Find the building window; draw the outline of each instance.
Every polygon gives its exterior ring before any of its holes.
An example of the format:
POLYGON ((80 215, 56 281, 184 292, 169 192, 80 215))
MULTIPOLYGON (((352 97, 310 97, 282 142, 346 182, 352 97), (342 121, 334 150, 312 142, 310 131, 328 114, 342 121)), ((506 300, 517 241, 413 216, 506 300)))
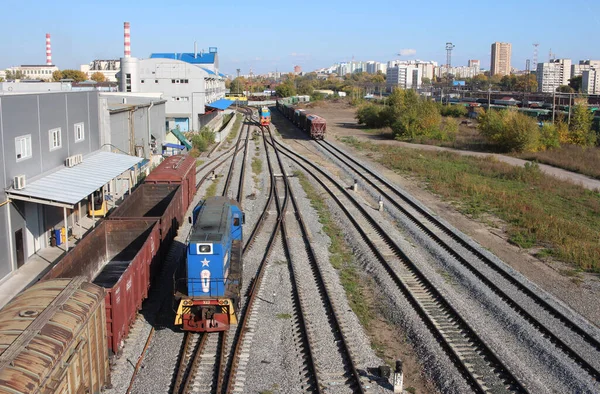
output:
POLYGON ((155 81, 155 84, 159 83, 158 82, 157 78, 155 81))
POLYGON ((57 149, 61 147, 61 129, 59 128, 55 128, 57 129, 53 129, 49 130, 49 139, 50 151, 56 150, 57 149))
POLYGON ((85 139, 84 130, 84 124, 82 121, 81 123, 77 123, 74 125, 75 141, 75 142, 79 142, 84 140, 85 139))
POLYGON ((144 83, 145 79, 144 81, 143 79, 139 82, 144 83))
POLYGON ((31 139, 31 135, 26 135, 15 138, 15 144, 16 160, 17 162, 32 157, 31 139))
POLYGON ((175 79, 172 79, 172 83, 174 84, 175 83, 175 79))

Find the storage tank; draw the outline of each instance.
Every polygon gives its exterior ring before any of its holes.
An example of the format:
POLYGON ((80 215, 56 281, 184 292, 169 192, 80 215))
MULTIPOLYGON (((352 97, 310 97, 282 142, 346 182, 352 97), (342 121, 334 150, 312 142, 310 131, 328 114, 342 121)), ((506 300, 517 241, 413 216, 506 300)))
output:
POLYGON ((121 68, 120 73, 120 91, 125 92, 139 92, 140 87, 139 72, 139 59, 132 57, 123 57, 119 59, 121 68))

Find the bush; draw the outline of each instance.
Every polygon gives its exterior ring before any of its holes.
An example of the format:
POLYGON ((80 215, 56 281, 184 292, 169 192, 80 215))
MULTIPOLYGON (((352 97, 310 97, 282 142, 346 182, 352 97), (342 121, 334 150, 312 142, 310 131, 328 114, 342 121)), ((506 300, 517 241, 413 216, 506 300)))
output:
POLYGON ((384 106, 375 104, 365 104, 358 109, 356 113, 356 118, 359 124, 363 124, 370 128, 381 128, 390 125, 389 109, 384 106))
POLYGON ((198 134, 194 134, 191 139, 193 147, 199 151, 203 152, 207 150, 209 145, 213 144, 215 141, 215 133, 211 131, 208 127, 204 126, 198 134))
POLYGON ((540 146, 540 129, 536 121, 530 117, 514 110, 502 110, 500 111, 490 110, 479 115, 479 129, 483 135, 491 141, 497 144, 502 149, 508 152, 519 152, 528 151, 533 152, 539 150, 540 146))
POLYGON ((468 111, 466 107, 461 105, 440 105, 439 108, 440 108, 440 112, 442 116, 453 117, 457 118, 460 117, 465 117, 468 115, 468 111))
POLYGON ((404 97, 399 97, 395 102, 395 107, 393 113, 399 113, 391 127, 395 138, 398 139, 407 139, 411 140, 421 136, 430 137, 440 134, 441 116, 437 106, 435 103, 417 95, 413 90, 403 90, 401 94, 404 97))
POLYGON ((540 148, 543 149, 560 148, 560 139, 559 132, 558 128, 554 125, 549 123, 544 123, 540 130, 540 148))

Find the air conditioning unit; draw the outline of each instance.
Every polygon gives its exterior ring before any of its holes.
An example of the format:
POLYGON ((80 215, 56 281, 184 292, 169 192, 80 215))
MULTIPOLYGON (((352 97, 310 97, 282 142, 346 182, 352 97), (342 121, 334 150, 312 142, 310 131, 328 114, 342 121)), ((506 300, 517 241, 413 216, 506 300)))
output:
POLYGON ((83 163, 83 155, 81 154, 77 154, 79 155, 76 155, 77 161, 76 159, 77 163, 78 164, 83 163))
POLYGON ((75 162, 75 158, 74 156, 70 156, 66 158, 65 165, 70 168, 71 167, 72 167, 77 164, 75 162))
POLYGON ((16 190, 20 190, 25 188, 26 186, 26 180, 25 175, 19 175, 14 177, 14 189, 16 190))

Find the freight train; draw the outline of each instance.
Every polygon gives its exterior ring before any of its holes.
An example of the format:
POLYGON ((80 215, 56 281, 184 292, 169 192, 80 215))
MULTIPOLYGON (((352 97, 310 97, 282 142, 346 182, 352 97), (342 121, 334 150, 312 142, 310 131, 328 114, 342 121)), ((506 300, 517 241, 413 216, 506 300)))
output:
POLYGON ((261 126, 269 126, 271 122, 271 117, 270 110, 265 106, 264 106, 258 110, 259 120, 261 126))
POLYGON ((279 111, 295 125, 308 134, 312 139, 324 139, 326 132, 326 120, 318 115, 312 114, 302 109, 296 109, 293 105, 292 101, 288 98, 278 100, 276 106, 279 111))
POLYGON ((191 220, 193 225, 187 245, 186 262, 177 269, 174 277, 175 299, 177 307, 175 325, 180 326, 185 331, 206 332, 227 331, 231 324, 237 324, 237 313, 239 305, 242 276, 242 251, 244 215, 239 204, 234 200, 224 197, 213 197, 201 202, 194 210, 191 220))
POLYGON ((4 353, 5 362, 0 368, 0 392, 22 393, 55 392, 100 392, 101 388, 110 383, 109 356, 121 352, 124 342, 148 292, 152 281, 157 277, 163 259, 196 192, 196 163, 195 158, 177 155, 167 158, 146 177, 145 181, 71 250, 37 283, 17 296, 0 311, 0 346, 11 350, 4 353))

